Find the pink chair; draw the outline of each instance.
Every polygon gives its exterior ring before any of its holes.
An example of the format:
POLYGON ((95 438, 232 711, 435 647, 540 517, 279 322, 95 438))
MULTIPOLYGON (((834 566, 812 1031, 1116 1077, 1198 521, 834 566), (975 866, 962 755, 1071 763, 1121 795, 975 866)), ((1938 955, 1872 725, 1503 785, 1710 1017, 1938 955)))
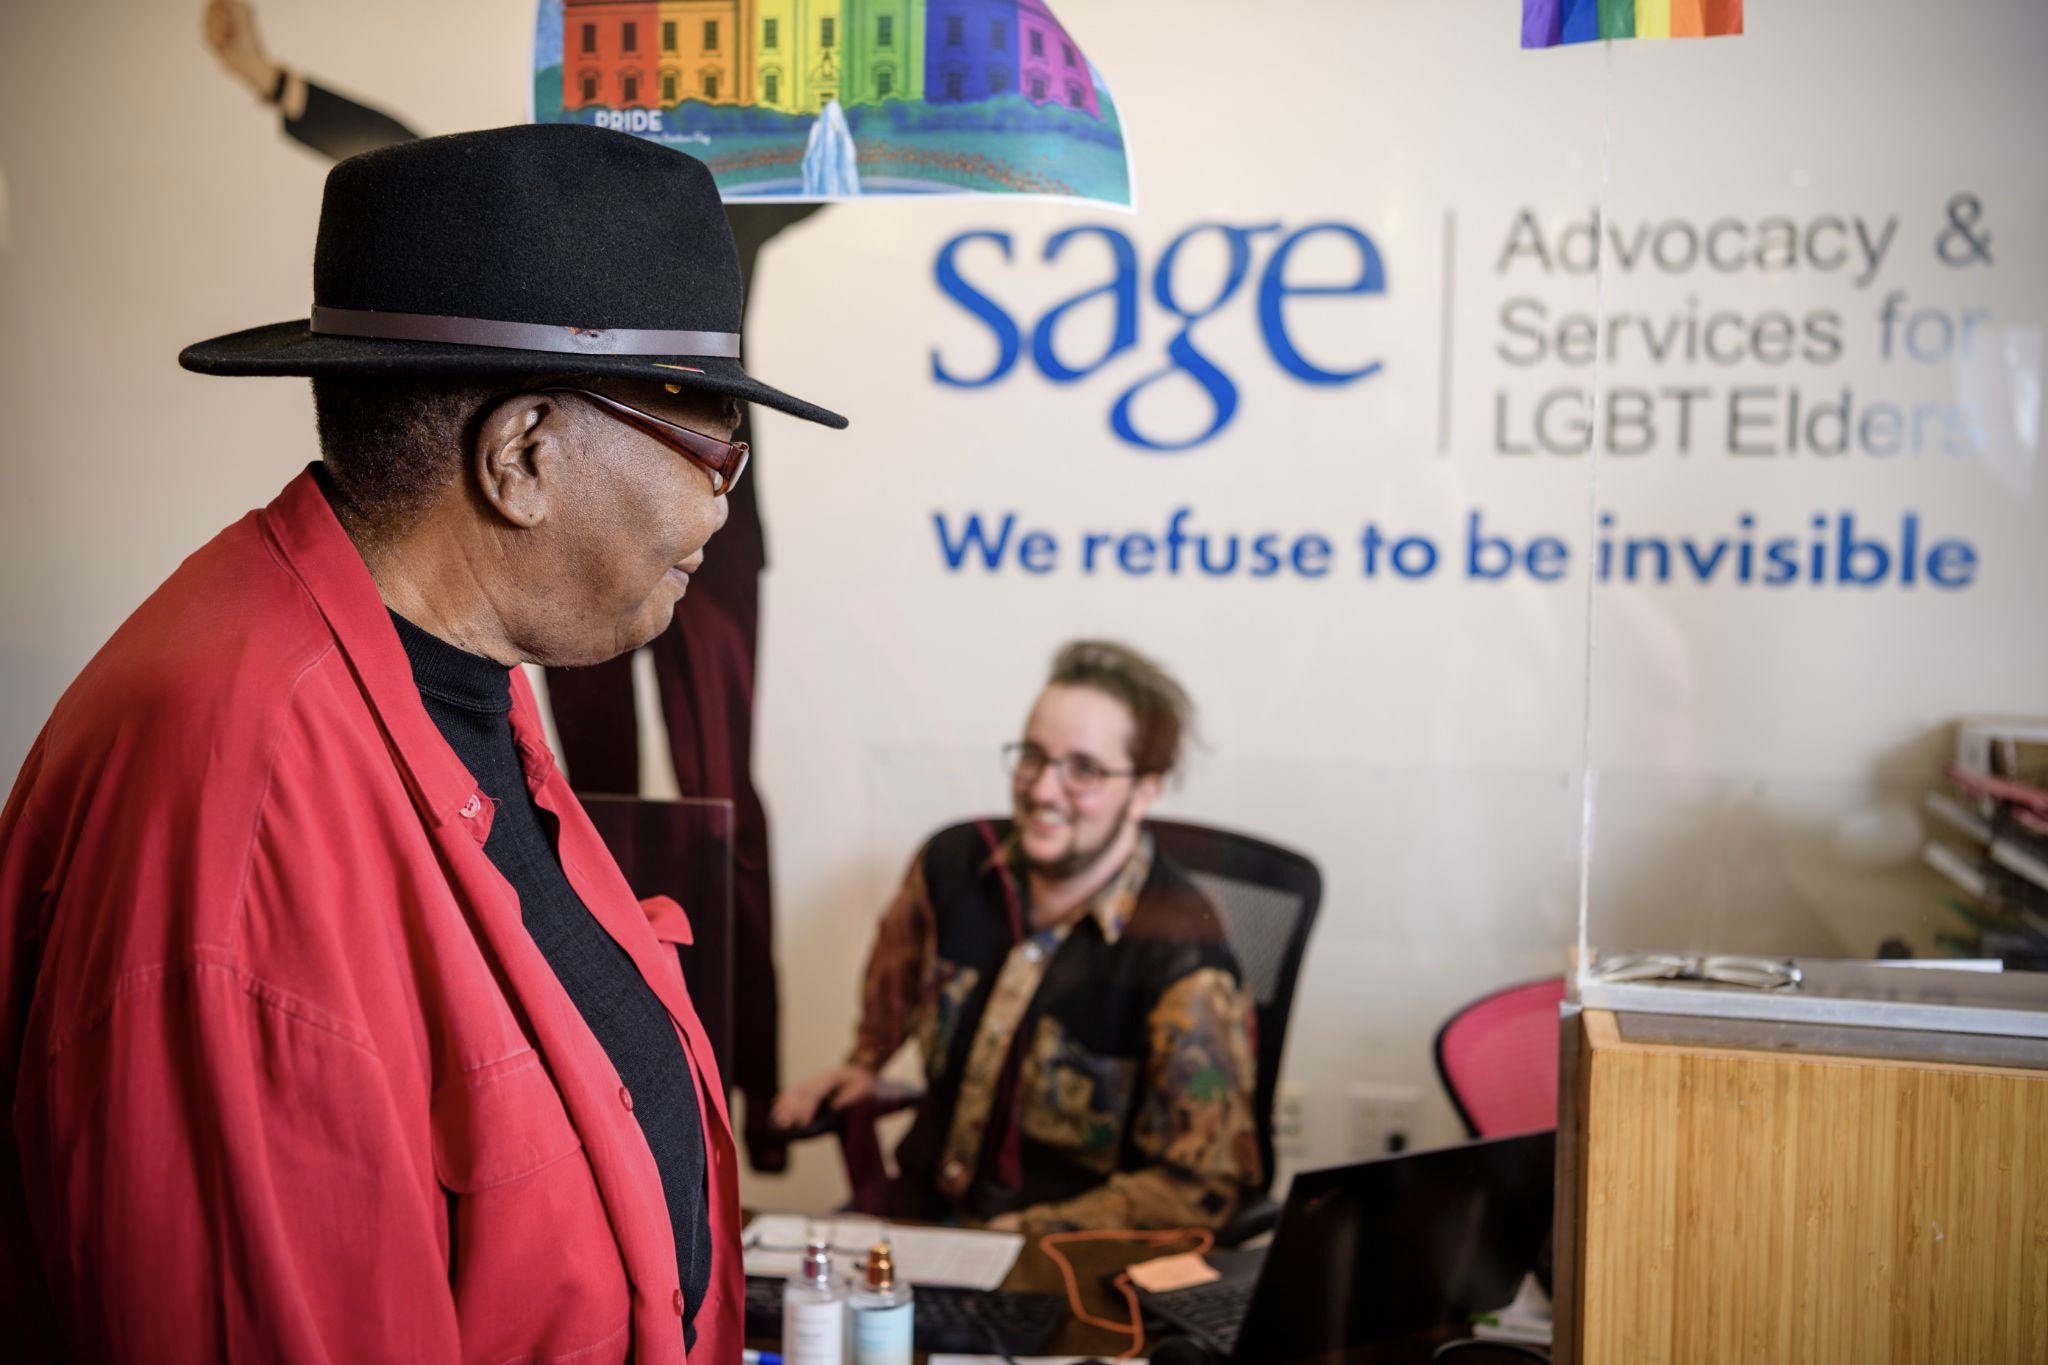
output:
POLYGON ((1537 1131, 1556 1127, 1560 1037, 1559 1006, 1565 995, 1565 980, 1560 977, 1511 986, 1485 996, 1463 1007, 1440 1028, 1433 1043, 1438 1074, 1471 1137, 1482 1138, 1537 1131))

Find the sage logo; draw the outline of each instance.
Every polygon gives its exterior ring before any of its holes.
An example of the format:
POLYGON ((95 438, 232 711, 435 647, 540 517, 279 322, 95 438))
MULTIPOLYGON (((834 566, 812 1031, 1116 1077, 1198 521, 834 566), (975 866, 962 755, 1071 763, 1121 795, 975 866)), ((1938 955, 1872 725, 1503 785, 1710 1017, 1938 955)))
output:
POLYGON ((1035 252, 1020 249, 1009 232, 991 229, 966 230, 943 243, 934 262, 935 283, 994 341, 995 362, 980 374, 936 345, 931 352, 931 378, 943 386, 972 390, 999 384, 1022 363, 1028 338, 1030 362, 1053 384, 1080 384, 1141 346, 1141 314, 1146 293, 1173 330, 1153 364, 1116 394, 1109 411, 1109 426, 1121 441, 1150 452, 1176 452, 1200 447, 1226 429, 1239 409, 1239 385, 1198 346, 1197 327, 1239 301, 1254 310, 1266 353, 1278 369, 1305 385, 1342 386, 1368 379, 1383 368, 1378 357, 1345 365, 1306 355, 1290 332, 1289 320, 1300 308, 1354 306, 1385 291, 1384 263, 1372 238, 1351 224, 1322 220, 1291 229, 1276 221, 1246 226, 1207 221, 1187 227, 1167 244, 1147 271, 1130 236, 1109 225, 1087 224, 1053 232, 1035 252), (1074 244, 1091 238, 1109 249, 1102 281, 1053 303, 1035 318, 1015 316, 994 296, 1030 294, 1028 258, 1053 264, 1074 244), (1194 434, 1143 429, 1135 408, 1143 393, 1177 380, 1197 387, 1207 418, 1194 434), (1216 271, 1189 264, 1188 247, 1205 238, 1220 239, 1226 260, 1219 283, 1211 283, 1216 271), (1112 325, 1085 334, 1072 315, 1098 299, 1108 299, 1112 325), (1330 247, 1319 251, 1315 262, 1299 257, 1305 245, 1327 238, 1345 266, 1330 280, 1330 247))

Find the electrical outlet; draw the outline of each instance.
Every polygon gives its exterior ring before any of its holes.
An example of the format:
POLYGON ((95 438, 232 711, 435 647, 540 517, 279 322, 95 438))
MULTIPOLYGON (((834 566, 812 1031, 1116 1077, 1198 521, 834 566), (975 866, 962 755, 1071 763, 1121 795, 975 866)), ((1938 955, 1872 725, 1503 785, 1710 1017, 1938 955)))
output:
POLYGON ((1279 1086, 1275 1095, 1273 1119, 1273 1138, 1276 1157, 1296 1161, 1306 1158, 1307 1143, 1306 1092, 1298 1082, 1286 1082, 1279 1086))
POLYGON ((1405 1150, 1413 1146, 1421 1098, 1412 1087, 1376 1084, 1359 1084, 1350 1087, 1350 1151, 1352 1160, 1367 1160, 1405 1150))

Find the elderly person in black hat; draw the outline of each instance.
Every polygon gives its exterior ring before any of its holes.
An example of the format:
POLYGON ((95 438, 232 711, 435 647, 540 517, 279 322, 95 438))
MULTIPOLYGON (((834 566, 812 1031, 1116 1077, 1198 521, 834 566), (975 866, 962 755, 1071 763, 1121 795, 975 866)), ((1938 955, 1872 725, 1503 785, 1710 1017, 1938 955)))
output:
POLYGON ((25 1323, 31 1352, 99 1359, 736 1361, 742 1332, 736 1168, 722 1085, 671 948, 690 934, 673 902, 637 903, 549 756, 519 662, 589 663, 636 647, 664 628, 719 526, 748 451, 731 439, 742 399, 836 426, 844 419, 753 380, 738 362, 739 282, 731 236, 708 171, 689 157, 594 127, 535 126, 429 139, 355 157, 330 174, 316 249, 313 316, 189 347, 182 363, 203 373, 313 376, 322 460, 191 557, 117 632, 57 705, 0 816, 0 1061, 15 1115, 0 1184, 8 1320, 25 1323))

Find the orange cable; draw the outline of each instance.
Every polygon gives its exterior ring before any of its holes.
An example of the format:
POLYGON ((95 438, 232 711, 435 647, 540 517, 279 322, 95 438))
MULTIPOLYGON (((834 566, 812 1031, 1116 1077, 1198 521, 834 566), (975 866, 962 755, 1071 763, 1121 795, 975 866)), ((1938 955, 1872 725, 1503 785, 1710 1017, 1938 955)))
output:
POLYGON ((1038 1239, 1041 1249, 1061 1270, 1071 1312, 1083 1324, 1131 1336, 1132 1344, 1113 1358, 1119 1362, 1130 1360, 1142 1352, 1145 1342, 1142 1314, 1128 1269, 1118 1273, 1112 1284, 1122 1293, 1129 1313, 1128 1322, 1116 1322, 1091 1315, 1083 1305, 1077 1273, 1058 1247, 1067 1243, 1091 1241, 1133 1241, 1154 1246, 1192 1238, 1196 1244, 1185 1254, 1203 1255, 1215 1246, 1214 1234, 1205 1228, 1160 1230, 1098 1229, 1045 1234, 1038 1239))

